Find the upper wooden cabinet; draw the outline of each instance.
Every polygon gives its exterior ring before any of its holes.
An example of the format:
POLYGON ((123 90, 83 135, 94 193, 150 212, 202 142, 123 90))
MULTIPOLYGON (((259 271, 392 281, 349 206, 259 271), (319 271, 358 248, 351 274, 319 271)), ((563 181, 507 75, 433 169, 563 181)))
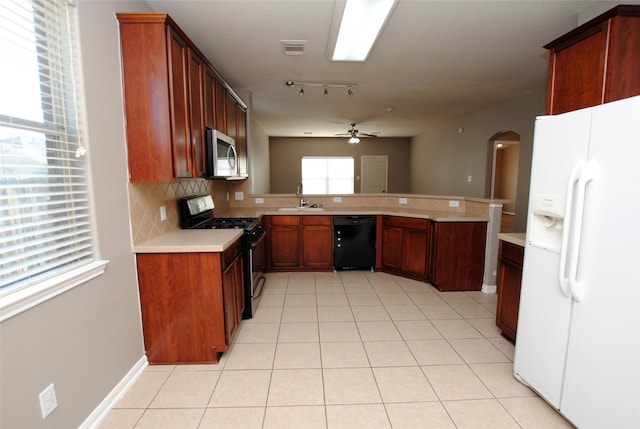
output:
POLYGON ((228 110, 233 112, 231 128, 235 139, 244 138, 244 170, 246 174, 246 130, 238 130, 237 109, 244 113, 244 106, 198 49, 187 36, 166 13, 117 13, 120 25, 122 65, 129 171, 131 181, 150 182, 169 182, 181 177, 192 178, 205 176, 205 127, 216 128, 228 134, 228 110))
POLYGON ((548 83, 547 114, 557 114, 592 106, 633 96, 640 94, 640 12, 640 6, 619 6, 590 21, 548 44, 544 47, 550 50, 549 79, 548 83))

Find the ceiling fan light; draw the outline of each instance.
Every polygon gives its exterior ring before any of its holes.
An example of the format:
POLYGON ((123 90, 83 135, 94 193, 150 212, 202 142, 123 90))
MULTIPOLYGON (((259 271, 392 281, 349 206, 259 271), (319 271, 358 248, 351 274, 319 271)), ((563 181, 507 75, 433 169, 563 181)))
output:
POLYGON ((358 144, 360 141, 359 137, 353 136, 349 138, 348 141, 349 144, 358 144))

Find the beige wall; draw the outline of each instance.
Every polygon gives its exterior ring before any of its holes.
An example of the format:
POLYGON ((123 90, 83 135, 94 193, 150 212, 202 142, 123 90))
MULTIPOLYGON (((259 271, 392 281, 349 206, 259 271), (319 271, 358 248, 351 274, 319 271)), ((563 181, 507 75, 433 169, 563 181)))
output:
POLYGON ((256 121, 251 120, 248 132, 248 154, 249 158, 250 192, 253 194, 266 194, 270 192, 271 185, 270 184, 269 146, 269 137, 256 121))
POLYGON ((508 101, 502 104, 490 107, 434 128, 413 138, 411 153, 411 193, 442 195, 456 195, 478 197, 485 197, 487 175, 487 145, 489 140, 500 131, 514 131, 521 136, 518 176, 518 192, 516 204, 516 231, 525 231, 534 125, 535 117, 544 113, 546 104, 546 91, 541 91, 508 101), (468 175, 473 179, 468 182, 468 175))
POLYGON ((148 9, 145 3, 132 1, 99 2, 81 0, 79 4, 81 41, 87 103, 88 147, 92 171, 100 255, 110 261, 103 275, 7 320, 0 325, 0 427, 9 429, 77 428, 127 373, 144 355, 134 256, 131 249, 125 146, 117 29, 114 11, 140 11, 148 9), (51 383, 55 383, 58 406, 48 418, 42 420, 37 395, 51 383))
MULTIPOLYGON (((347 144, 346 138, 303 138, 271 137, 269 141, 270 179, 271 185, 270 192, 276 194, 291 194, 296 192, 296 185, 301 179, 301 160, 303 156, 353 156, 355 160, 355 176, 360 176, 361 155, 388 155, 388 193, 405 193, 409 191, 409 173, 408 169, 411 143, 411 138, 362 138, 360 143, 356 145, 347 144)), ((359 194, 360 186, 360 180, 355 180, 355 192, 359 194)))

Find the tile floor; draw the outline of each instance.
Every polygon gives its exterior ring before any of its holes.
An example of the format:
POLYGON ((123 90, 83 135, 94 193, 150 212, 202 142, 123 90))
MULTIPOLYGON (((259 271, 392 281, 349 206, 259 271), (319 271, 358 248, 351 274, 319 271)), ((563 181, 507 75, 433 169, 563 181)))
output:
POLYGON ((495 325, 496 296, 473 292, 439 292, 430 285, 382 273, 349 271, 334 273, 286 273, 270 274, 255 318, 242 322, 233 345, 217 365, 150 366, 111 411, 99 428, 257 429, 420 428, 563 428, 571 426, 542 400, 512 377, 513 345, 503 338, 495 325))

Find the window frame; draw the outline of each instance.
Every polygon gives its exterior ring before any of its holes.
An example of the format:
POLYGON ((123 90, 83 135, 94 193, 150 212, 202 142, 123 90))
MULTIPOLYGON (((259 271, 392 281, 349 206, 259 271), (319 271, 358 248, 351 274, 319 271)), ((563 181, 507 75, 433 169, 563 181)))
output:
POLYGON ((332 160, 351 160, 351 175, 349 178, 351 181, 351 192, 340 192, 342 193, 331 192, 330 185, 332 180, 342 179, 344 178, 333 178, 328 175, 324 175, 322 178, 326 182, 324 187, 326 192, 322 193, 312 192, 306 192, 313 195, 351 195, 355 194, 355 157, 351 156, 312 156, 302 156, 301 161, 301 181, 304 189, 314 188, 308 185, 309 177, 305 177, 305 171, 304 164, 305 160, 324 160, 328 163, 332 160))
MULTIPOLYGON (((83 156, 83 187, 87 200, 83 206, 85 211, 88 225, 86 234, 90 243, 91 255, 54 268, 50 272, 40 273, 30 280, 21 280, 16 285, 8 284, 0 289, 0 322, 10 318, 103 274, 109 261, 101 259, 98 246, 97 229, 90 162, 83 145, 87 140, 86 130, 81 126, 86 115, 79 51, 80 47, 78 31, 79 27, 77 6, 67 0, 65 4, 70 34, 69 41, 69 57, 72 64, 73 72, 71 79, 74 83, 71 87, 63 85, 62 96, 54 96, 63 100, 61 104, 55 104, 54 109, 67 108, 65 103, 72 101, 75 105, 72 111, 76 121, 75 133, 71 136, 78 142, 76 156, 83 156)), ((50 136, 66 132, 65 128, 69 128, 65 123, 54 126, 47 113, 43 111, 43 121, 0 115, 0 121, 4 127, 28 131, 32 130, 50 136)), ((30 0, 28 4, 38 4, 39 9, 59 5, 61 0, 30 0)), ((51 91, 39 90, 40 102, 53 99, 51 91)), ((41 21, 48 27, 58 30, 60 24, 52 24, 42 21, 42 17, 34 17, 35 22, 41 21)), ((44 59, 38 54, 38 67, 42 69, 44 59)), ((47 77, 55 76, 56 71, 45 71, 47 77)), ((33 40, 37 47, 41 36, 36 36, 33 40)), ((50 137, 45 137, 46 149, 49 148, 50 137)), ((38 22, 37 29, 42 29, 38 22)))

